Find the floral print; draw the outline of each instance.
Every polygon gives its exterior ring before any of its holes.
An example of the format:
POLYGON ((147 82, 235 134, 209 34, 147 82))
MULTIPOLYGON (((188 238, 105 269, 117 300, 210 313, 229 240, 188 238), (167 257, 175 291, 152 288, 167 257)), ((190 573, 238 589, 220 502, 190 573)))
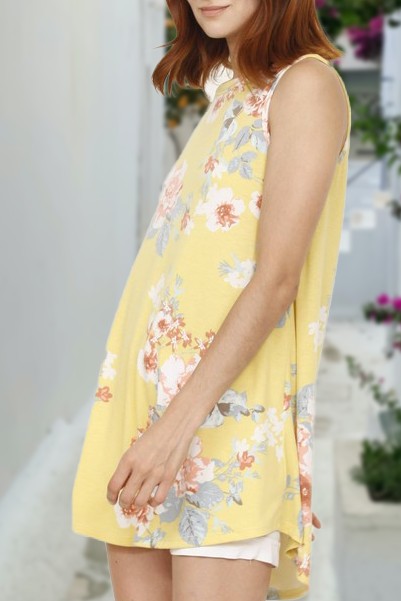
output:
POLYGON ((318 320, 314 322, 310 322, 308 325, 308 334, 314 337, 313 338, 314 347, 315 353, 322 345, 324 340, 325 332, 326 327, 328 318, 328 307, 324 305, 320 307, 318 320))
POLYGON ((303 267, 296 296, 243 371, 230 383, 197 429, 186 456, 163 503, 152 507, 122 509, 118 502, 112 507, 106 499, 106 486, 124 451, 158 420, 204 358, 228 312, 253 277, 257 269, 256 240, 263 203, 265 165, 269 146, 268 107, 276 85, 286 66, 265 89, 255 89, 238 77, 223 84, 163 182, 157 205, 129 275, 106 344, 106 354, 100 370, 92 411, 73 490, 73 530, 82 534, 121 545, 163 549, 208 545, 256 537, 278 529, 281 533, 280 563, 272 573, 268 598, 301 598, 308 592, 312 553, 312 468, 317 366, 325 335, 338 253, 347 175, 347 151, 336 167, 330 191, 303 267))
POLYGON ((253 276, 256 268, 256 263, 254 260, 248 259, 241 261, 233 252, 232 254, 233 260, 231 265, 226 261, 221 261, 218 268, 220 274, 226 282, 235 288, 244 288, 253 276))

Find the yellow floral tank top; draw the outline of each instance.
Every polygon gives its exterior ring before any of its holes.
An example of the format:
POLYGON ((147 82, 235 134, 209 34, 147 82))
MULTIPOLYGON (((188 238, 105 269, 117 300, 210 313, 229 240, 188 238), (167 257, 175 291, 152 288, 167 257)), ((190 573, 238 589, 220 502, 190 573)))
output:
MULTIPOLYGON (((72 494, 72 528, 76 533, 119 545, 166 549, 207 545, 257 537, 278 529, 281 534, 280 563, 272 572, 269 598, 298 598, 308 592, 311 561, 312 507, 312 453, 317 374, 336 272, 345 198, 350 135, 351 109, 344 83, 339 76, 348 103, 348 134, 302 271, 297 296, 241 374, 231 383, 197 431, 187 456, 163 504, 122 510, 118 502, 113 506, 106 500, 106 487, 122 455, 162 413, 202 359, 229 310, 254 274, 256 237, 270 134, 268 128, 269 104, 277 84, 292 63, 279 71, 266 89, 255 88, 238 76, 219 85, 214 97, 164 181, 155 210, 128 277, 109 333, 72 494)), ((318 54, 304 54, 295 61, 311 56, 332 65, 318 54)))

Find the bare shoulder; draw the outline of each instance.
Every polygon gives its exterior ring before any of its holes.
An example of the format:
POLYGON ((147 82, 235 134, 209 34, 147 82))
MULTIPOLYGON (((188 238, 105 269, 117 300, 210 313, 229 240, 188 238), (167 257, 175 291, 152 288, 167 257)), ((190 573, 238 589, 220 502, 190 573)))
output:
POLYGON ((314 120, 316 128, 324 124, 327 128, 337 132, 339 140, 339 150, 345 137, 347 127, 348 109, 343 87, 338 75, 332 66, 312 57, 307 57, 294 64, 282 75, 272 96, 269 119, 271 133, 287 124, 288 127, 297 120, 314 120))

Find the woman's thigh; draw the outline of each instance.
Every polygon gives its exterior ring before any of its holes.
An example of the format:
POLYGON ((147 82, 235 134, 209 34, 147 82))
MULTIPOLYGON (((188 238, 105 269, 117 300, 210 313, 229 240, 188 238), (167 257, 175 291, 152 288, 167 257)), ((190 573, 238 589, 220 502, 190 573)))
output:
POLYGON ((172 555, 172 601, 232 601, 265 601, 270 583, 272 565, 263 561, 243 559, 233 559, 197 556, 172 555))
POLYGON ((127 547, 106 543, 109 569, 115 601, 172 601, 172 557, 169 550, 134 547, 127 547))

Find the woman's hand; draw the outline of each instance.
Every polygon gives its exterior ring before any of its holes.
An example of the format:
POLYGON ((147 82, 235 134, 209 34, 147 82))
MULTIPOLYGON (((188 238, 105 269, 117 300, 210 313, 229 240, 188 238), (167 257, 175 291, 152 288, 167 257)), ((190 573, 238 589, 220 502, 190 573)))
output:
POLYGON ((191 431, 181 432, 177 424, 168 419, 161 417, 148 428, 130 447, 122 456, 108 484, 107 491, 107 499, 114 505, 118 499, 121 508, 129 508, 135 500, 135 507, 143 507, 148 503, 153 506, 163 503, 166 498, 170 488, 173 484, 177 474, 186 459, 193 436, 191 431), (156 486, 158 486, 156 494, 151 497, 151 493, 156 486))
MULTIPOLYGON (((320 529, 321 527, 321 523, 318 517, 313 513, 312 514, 312 523, 315 527, 320 529)), ((312 535, 312 540, 316 539, 315 538, 315 536, 313 533, 312 535)))

